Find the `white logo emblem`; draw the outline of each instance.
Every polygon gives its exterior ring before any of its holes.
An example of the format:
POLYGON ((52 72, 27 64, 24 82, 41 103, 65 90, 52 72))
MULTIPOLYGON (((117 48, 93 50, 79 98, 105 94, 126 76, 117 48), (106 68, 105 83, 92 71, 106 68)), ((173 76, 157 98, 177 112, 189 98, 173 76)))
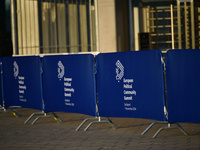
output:
POLYGON ((64 66, 60 60, 58 63, 58 78, 61 80, 63 77, 65 73, 64 70, 64 66))
POLYGON ((14 68, 13 69, 14 72, 14 76, 16 79, 19 73, 19 67, 16 61, 15 60, 13 64, 14 68))
POLYGON ((118 82, 123 78, 124 74, 124 67, 120 61, 118 60, 116 63, 117 69, 116 67, 116 72, 117 76, 116 74, 116 80, 118 80, 118 82))

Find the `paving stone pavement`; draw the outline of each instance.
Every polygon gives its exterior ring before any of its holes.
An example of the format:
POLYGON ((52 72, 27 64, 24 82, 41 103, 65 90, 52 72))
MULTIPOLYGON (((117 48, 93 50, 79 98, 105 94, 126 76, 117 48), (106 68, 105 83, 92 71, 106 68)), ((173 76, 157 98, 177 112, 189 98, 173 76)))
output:
POLYGON ((165 130, 160 133, 157 137, 153 139, 152 137, 157 130, 161 127, 167 126, 163 124, 158 124, 154 126, 144 135, 140 135, 154 120, 143 119, 127 118, 110 118, 118 127, 117 129, 113 129, 109 124, 103 123, 93 124, 87 131, 83 131, 85 125, 78 131, 74 131, 84 119, 90 117, 85 115, 72 113, 59 112, 55 113, 64 121, 61 123, 59 123, 54 120, 53 117, 43 118, 39 119, 34 125, 30 125, 34 118, 26 124, 23 122, 36 110, 23 108, 18 110, 23 116, 18 118, 13 115, 11 111, 4 112, 0 112, 0 150, 62 150, 134 150, 159 150, 200 150, 200 124, 186 123, 180 123, 187 131, 191 135, 184 135, 180 130, 176 129, 165 130))

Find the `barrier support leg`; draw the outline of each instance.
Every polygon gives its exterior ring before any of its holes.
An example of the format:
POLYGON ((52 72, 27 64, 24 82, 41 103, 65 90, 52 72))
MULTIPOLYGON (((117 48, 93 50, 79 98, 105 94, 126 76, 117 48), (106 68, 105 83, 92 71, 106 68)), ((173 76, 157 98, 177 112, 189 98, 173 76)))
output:
POLYGON ((86 121, 90 120, 94 120, 98 118, 96 117, 92 118, 88 118, 84 119, 80 125, 79 125, 75 131, 79 131, 79 130, 83 125, 86 121))
POLYGON ((90 120, 94 120, 98 119, 98 121, 94 121, 89 124, 84 130, 84 131, 88 131, 86 130, 94 123, 109 123, 115 130, 117 127, 117 125, 112 122, 109 118, 104 117, 95 117, 93 118, 87 118, 77 127, 76 131, 77 131, 83 126, 86 121, 90 120), (103 118, 106 118, 108 120, 104 120, 102 121, 103 118))
POLYGON ((38 112, 32 113, 24 123, 25 125, 34 115, 38 114, 36 115, 40 114, 44 114, 43 110, 42 112, 38 112))
POLYGON ((51 113, 54 115, 54 119, 59 123, 63 122, 62 121, 60 117, 58 116, 53 112, 51 113))
POLYGON ((185 129, 178 123, 175 123, 179 126, 171 126, 171 123, 170 125, 169 123, 167 127, 163 127, 161 128, 154 134, 153 138, 156 138, 161 131, 167 129, 180 129, 185 135, 189 135, 185 129))
POLYGON ((107 118, 110 123, 113 124, 115 129, 119 127, 115 124, 115 122, 114 124, 110 118, 107 118))
POLYGON ((90 126, 94 123, 109 123, 115 130, 117 127, 108 117, 107 120, 102 120, 102 118, 100 117, 96 118, 98 119, 98 121, 94 121, 89 124, 84 130, 85 131, 87 131, 90 126))
POLYGON ((32 125, 36 123, 38 119, 45 117, 54 117, 54 119, 60 123, 61 122, 63 121, 56 115, 56 114, 52 112, 53 116, 51 115, 47 115, 46 113, 42 113, 45 115, 39 116, 32 122, 32 125))
POLYGON ((167 124, 169 122, 161 121, 156 121, 152 123, 140 134, 143 135, 154 125, 157 124, 167 124))
POLYGON ((39 116, 32 122, 32 125, 36 123, 39 118, 46 117, 52 117, 52 115, 46 115, 46 113, 43 114, 45 115, 39 116))
POLYGON ((189 134, 178 122, 176 124, 178 125, 180 130, 186 135, 190 135, 189 134))
POLYGON ((22 115, 14 108, 22 108, 17 106, 13 106, 9 108, 13 111, 13 115, 17 117, 22 117, 22 115))

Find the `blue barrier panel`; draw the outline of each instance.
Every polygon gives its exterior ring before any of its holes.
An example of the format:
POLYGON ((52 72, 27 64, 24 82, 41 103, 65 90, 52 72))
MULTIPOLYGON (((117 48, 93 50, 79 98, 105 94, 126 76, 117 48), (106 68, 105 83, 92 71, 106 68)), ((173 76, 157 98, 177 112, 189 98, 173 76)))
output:
POLYGON ((45 112, 53 112, 58 111, 69 112, 80 113, 89 115, 96 116, 96 92, 95 77, 94 60, 94 56, 90 54, 76 54, 72 55, 65 55, 43 56, 43 83, 45 107, 45 112))
POLYGON ((169 121, 170 123, 177 122, 183 122, 200 123, 200 108, 199 110, 200 102, 200 68, 199 70, 200 64, 200 50, 169 50, 166 55, 166 65, 167 87, 167 93, 168 113, 169 121))
POLYGON ((3 106, 3 100, 2 89, 3 91, 2 86, 2 59, 0 57, 0 106, 3 106))
POLYGON ((3 60, 3 83, 4 91, 5 107, 7 108, 11 106, 20 106, 24 108, 31 108, 41 110, 43 110, 42 85, 41 76, 40 57, 38 56, 26 56, 24 57, 4 57, 3 60))
POLYGON ((152 50, 150 51, 146 51, 114 53, 100 54, 97 57, 97 80, 98 102, 99 112, 100 116, 111 117, 121 117, 142 118, 162 120, 165 120, 164 110, 165 102, 164 91, 164 87, 163 66, 161 60, 161 50, 152 50))

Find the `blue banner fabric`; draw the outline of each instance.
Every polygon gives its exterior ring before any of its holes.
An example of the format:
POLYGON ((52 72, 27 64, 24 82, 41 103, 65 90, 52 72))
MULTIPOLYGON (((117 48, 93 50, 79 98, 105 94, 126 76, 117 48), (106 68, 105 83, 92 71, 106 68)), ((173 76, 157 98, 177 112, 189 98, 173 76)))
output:
POLYGON ((183 122, 200 123, 200 110, 199 105, 200 107, 200 73, 200 50, 169 50, 166 55, 166 66, 167 88, 167 93, 168 113, 169 121, 170 123, 177 122, 183 122))
POLYGON ((79 113, 89 115, 96 116, 96 92, 95 75, 94 60, 94 56, 90 54, 73 54, 69 55, 63 55, 43 56, 43 80, 44 94, 45 108, 45 112, 52 112, 57 111, 68 112, 79 113))
POLYGON ((2 85, 2 59, 0 57, 0 106, 3 106, 3 97, 2 92, 3 88, 2 85))
POLYGON ((40 57, 38 56, 25 56, 23 57, 4 57, 3 60, 3 82, 4 92, 5 106, 6 108, 10 106, 20 106, 24 108, 31 108, 41 110, 43 109, 42 86, 41 76, 40 57))
POLYGON ((164 84, 163 67, 161 59, 161 50, 152 50, 150 51, 141 51, 127 52, 98 54, 96 62, 97 68, 97 80, 98 102, 99 112, 100 116, 111 117, 119 117, 142 118, 162 120, 165 120, 164 111, 165 101, 164 88, 164 84))

